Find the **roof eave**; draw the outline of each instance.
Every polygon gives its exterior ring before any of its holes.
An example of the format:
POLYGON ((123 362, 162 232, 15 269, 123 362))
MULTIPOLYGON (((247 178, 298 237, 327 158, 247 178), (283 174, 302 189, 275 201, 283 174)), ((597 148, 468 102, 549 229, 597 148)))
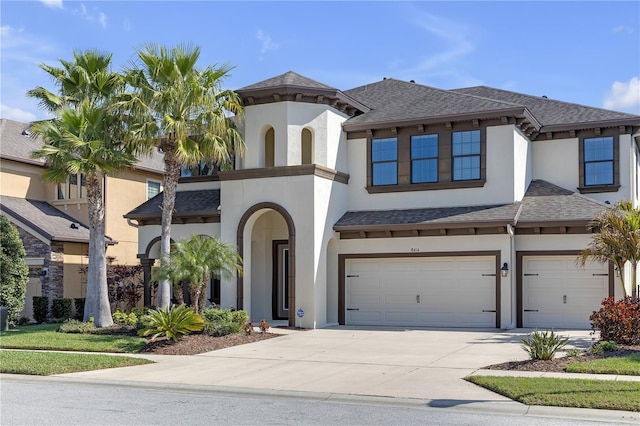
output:
POLYGON ((434 222, 420 223, 398 224, 355 225, 336 225, 332 228, 337 232, 370 232, 392 230, 423 230, 440 229, 444 228, 449 229, 478 228, 490 228, 510 225, 514 225, 514 219, 506 219, 504 220, 471 221, 467 222, 434 222))

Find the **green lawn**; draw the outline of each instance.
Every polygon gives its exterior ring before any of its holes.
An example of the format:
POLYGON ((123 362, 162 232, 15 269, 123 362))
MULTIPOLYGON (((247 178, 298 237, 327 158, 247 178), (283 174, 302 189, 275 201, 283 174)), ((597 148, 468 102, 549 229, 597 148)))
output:
POLYGON ((38 375, 42 376, 103 369, 129 366, 147 364, 153 362, 148 360, 123 356, 119 356, 96 354, 64 353, 56 352, 41 352, 6 350, 0 351, 0 373, 38 375))
POLYGON ((138 353, 145 345, 146 339, 133 336, 109 335, 57 333, 59 324, 44 324, 17 327, 4 332, 0 336, 0 348, 19 349, 54 350, 71 351, 122 353, 138 353))
POLYGON ((569 379, 553 378, 495 377, 491 376, 469 376, 466 380, 527 405, 536 405, 587 408, 620 410, 640 412, 640 382, 632 382, 601 380, 569 379))
POLYGON ((590 361, 572 363, 567 366, 566 371, 573 373, 613 374, 626 375, 631 375, 640 376, 640 353, 635 353, 625 356, 604 358, 590 361))

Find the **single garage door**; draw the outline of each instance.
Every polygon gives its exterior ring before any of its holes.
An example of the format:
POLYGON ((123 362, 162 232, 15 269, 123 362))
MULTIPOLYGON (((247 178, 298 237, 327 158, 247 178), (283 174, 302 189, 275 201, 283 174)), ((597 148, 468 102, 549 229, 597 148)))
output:
POLYGON ((354 259, 346 260, 346 323, 354 325, 427 326, 450 327, 496 327, 496 260, 494 256, 476 257, 441 257, 354 259))
POLYGON ((608 296, 609 288, 608 265, 590 262, 583 268, 576 265, 576 256, 523 256, 523 326, 542 329, 561 328, 572 328, 585 329, 590 328, 589 315, 600 307, 602 300, 608 296))

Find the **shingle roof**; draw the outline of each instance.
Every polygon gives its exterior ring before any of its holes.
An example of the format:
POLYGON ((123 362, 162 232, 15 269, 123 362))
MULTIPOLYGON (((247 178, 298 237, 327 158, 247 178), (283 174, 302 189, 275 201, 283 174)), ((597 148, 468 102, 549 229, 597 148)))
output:
MULTIPOLYGON (((220 204, 220 189, 213 189, 211 190, 202 190, 182 191, 176 192, 176 198, 174 208, 173 218, 206 216, 207 217, 219 215, 218 208, 220 204)), ((144 219, 161 218, 164 192, 161 193, 150 199, 125 215, 126 218, 137 219, 144 219)))
POLYGON ((290 86, 313 89, 321 89, 338 90, 332 87, 303 76, 292 71, 289 71, 285 73, 239 89, 236 91, 247 91, 261 89, 267 89, 275 87, 290 86))
POLYGON ((336 231, 365 227, 387 227, 391 225, 419 225, 423 227, 433 227, 449 225, 462 225, 473 224, 477 226, 484 224, 491 226, 513 224, 519 208, 519 202, 514 204, 459 207, 410 209, 365 211, 350 211, 344 214, 333 227, 336 231))
MULTIPOLYGON (((89 243, 89 228, 85 225, 46 202, 6 196, 0 196, 0 209, 3 214, 9 215, 51 241, 74 242, 78 242, 89 243), (72 228, 72 224, 75 224, 76 228, 72 228)), ((113 244, 116 242, 107 236, 107 243, 113 244)))
MULTIPOLYGON (((31 159, 31 152, 40 148, 43 142, 40 137, 31 137, 27 131, 29 124, 6 119, 0 119, 0 157, 6 159, 37 165, 45 166, 45 159, 31 159)), ((156 173, 163 173, 164 169, 164 160, 163 155, 154 149, 149 155, 141 156, 138 163, 134 167, 135 169, 148 171, 156 173)))
POLYGON ((557 186, 543 180, 533 180, 530 185, 522 201, 522 210, 519 216, 517 226, 521 226, 530 223, 555 222, 589 222, 593 217, 607 209, 606 205, 596 201, 591 200, 581 195, 557 186))
POLYGON ((591 107, 545 98, 541 96, 534 96, 483 86, 471 87, 451 90, 451 92, 476 96, 486 99, 498 100, 527 107, 540 123, 544 126, 573 123, 584 123, 598 121, 630 119, 637 119, 640 123, 640 116, 614 111, 591 107))
POLYGON ((496 100, 486 99, 408 82, 388 78, 379 82, 358 87, 344 92, 344 93, 371 108, 371 111, 349 119, 345 127, 368 123, 385 123, 415 119, 439 117, 448 117, 465 114, 519 109, 524 110, 523 106, 512 103, 496 100))

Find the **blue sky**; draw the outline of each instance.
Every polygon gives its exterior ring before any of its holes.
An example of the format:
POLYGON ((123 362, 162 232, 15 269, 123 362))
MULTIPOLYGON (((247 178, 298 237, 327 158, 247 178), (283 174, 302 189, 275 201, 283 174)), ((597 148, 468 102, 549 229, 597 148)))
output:
POLYGON ((510 1, 328 2, 118 1, 71 1, 61 0, 21 1, 3 0, 0 5, 0 117, 24 121, 47 118, 34 101, 25 97, 26 91, 37 86, 55 88, 38 64, 58 65, 58 58, 71 59, 73 50, 94 49, 112 53, 116 71, 135 59, 135 51, 148 43, 160 43, 170 47, 181 42, 201 46, 200 66, 225 63, 235 66, 225 84, 227 88, 236 89, 291 70, 342 90, 392 77, 445 89, 484 85, 581 104, 640 114, 640 1, 612 2, 520 2, 510 1))

